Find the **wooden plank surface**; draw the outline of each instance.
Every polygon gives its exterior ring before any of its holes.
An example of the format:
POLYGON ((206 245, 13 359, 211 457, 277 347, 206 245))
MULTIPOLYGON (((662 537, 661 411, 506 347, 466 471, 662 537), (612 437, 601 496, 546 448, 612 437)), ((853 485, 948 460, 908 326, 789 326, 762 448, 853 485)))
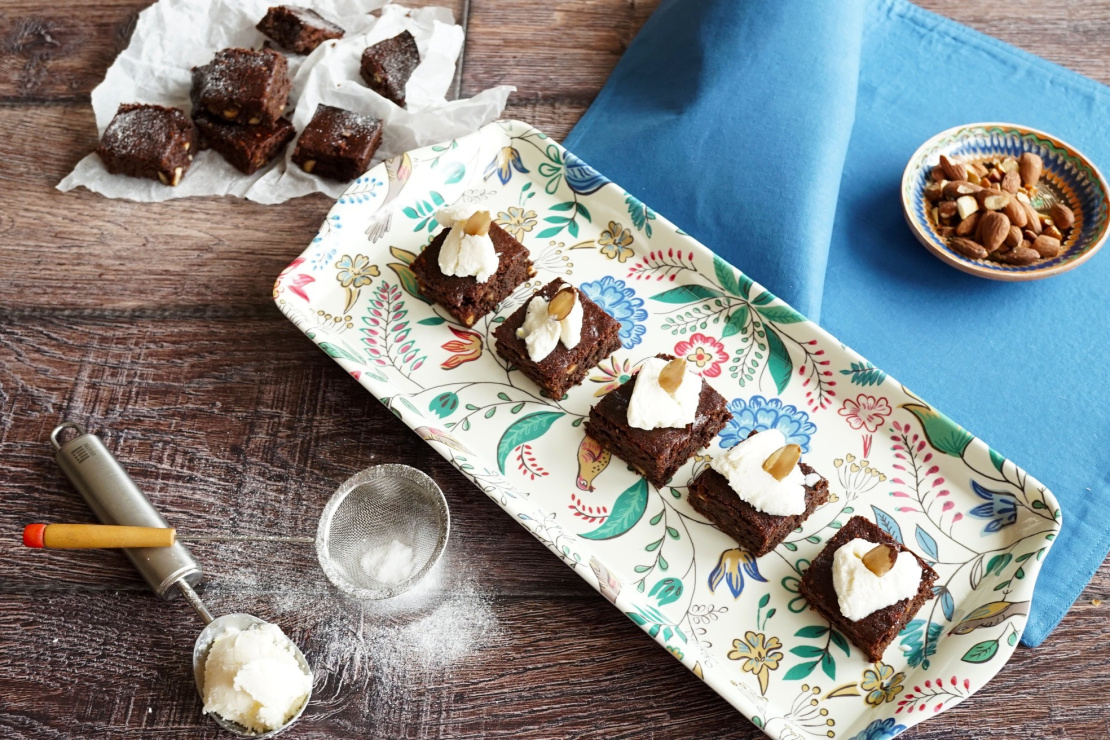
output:
MULTIPOLYGON (((390 415, 274 309, 269 298, 273 277, 308 244, 330 203, 319 196, 268 208, 236 200, 196 199, 151 205, 111 201, 82 191, 61 195, 52 187, 96 142, 88 95, 128 38, 142 0, 99 0, 59 9, 30 0, 0 0, 0 390, 0 534, 0 738, 214 738, 222 735, 200 715, 187 660, 200 623, 181 601, 159 602, 119 554, 28 552, 16 544, 19 529, 30 520, 87 520, 87 510, 53 463, 45 439, 61 418, 84 422, 98 431, 168 518, 183 529, 308 534, 332 489, 354 471, 377 462, 404 462, 426 470, 443 486, 453 512, 454 532, 438 581, 414 596, 376 607, 349 602, 329 591, 309 546, 198 544, 194 549, 208 571, 205 597, 216 612, 245 610, 278 622, 315 658, 322 673, 311 708, 289 737, 451 738, 757 738, 760 732, 641 633, 390 415)), ((461 85, 465 96, 497 83, 518 86, 506 112, 560 138, 573 126, 655 4, 655 0, 578 0, 548 4, 517 0, 470 0, 470 25, 461 85)), ((1000 675, 973 699, 908 733, 912 738, 1110 738, 1110 607, 1090 603, 1110 596, 1110 565, 1104 564, 1059 629, 1037 650, 1020 649, 1000 675)), ((930 0, 921 4, 1110 84, 1110 0, 1016 0, 1006 5, 930 0)))

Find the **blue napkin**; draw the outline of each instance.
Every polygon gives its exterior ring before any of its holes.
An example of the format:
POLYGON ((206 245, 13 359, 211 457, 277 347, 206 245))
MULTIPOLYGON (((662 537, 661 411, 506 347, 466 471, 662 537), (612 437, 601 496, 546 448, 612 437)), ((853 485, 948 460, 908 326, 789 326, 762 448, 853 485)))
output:
POLYGON ((1022 643, 1038 646, 1054 628, 1110 551, 1110 397, 1110 255, 1101 254, 1071 273, 1032 283, 999 283, 964 275, 931 256, 913 238, 901 217, 899 187, 902 169, 919 144, 942 129, 975 121, 1014 121, 1053 133, 1083 151, 1105 172, 1110 166, 1110 88, 900 0, 698 0, 665 0, 629 48, 598 98, 566 140, 568 148, 766 286, 1044 482, 1062 503, 1063 527, 1039 577, 1022 643))

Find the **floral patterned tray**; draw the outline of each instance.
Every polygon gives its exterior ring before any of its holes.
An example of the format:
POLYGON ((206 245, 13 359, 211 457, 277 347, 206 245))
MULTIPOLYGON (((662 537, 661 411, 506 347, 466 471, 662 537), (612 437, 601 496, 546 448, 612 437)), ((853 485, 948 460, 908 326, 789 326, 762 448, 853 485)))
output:
POLYGON ((354 182, 336 203, 310 247, 276 279, 274 298, 285 315, 430 445, 660 644, 771 737, 876 740, 890 737, 966 699, 1000 670, 1019 642, 1039 567, 1060 526, 1060 507, 1044 486, 539 131, 519 122, 501 121, 447 144, 419 149, 385 162, 354 182), (658 351, 687 357, 727 399, 734 417, 718 441, 727 448, 753 429, 779 428, 830 481, 831 500, 774 552, 757 560, 697 515, 685 502, 686 484, 710 459, 701 455, 677 473, 671 486, 656 490, 584 435, 580 424, 591 405, 658 351), (829 536, 853 514, 867 516, 932 562, 940 575, 935 595, 876 664, 809 609, 797 591, 799 577, 829 536), (409 264, 439 229, 434 216, 437 207, 457 202, 483 207, 529 248, 539 275, 473 328, 463 328, 419 295, 409 264), (493 353, 490 332, 540 285, 559 275, 570 281, 620 321, 622 347, 563 400, 551 400, 493 353))

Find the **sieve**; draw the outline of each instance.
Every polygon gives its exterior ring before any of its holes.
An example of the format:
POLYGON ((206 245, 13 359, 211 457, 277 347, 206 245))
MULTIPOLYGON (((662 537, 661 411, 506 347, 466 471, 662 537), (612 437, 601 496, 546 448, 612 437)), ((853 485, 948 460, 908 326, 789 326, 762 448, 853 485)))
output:
POLYGON ((318 560, 325 575, 340 592, 355 598, 374 600, 392 598, 414 587, 438 561, 447 543, 450 527, 450 514, 443 492, 429 476, 409 466, 398 464, 384 464, 361 470, 341 484, 328 501, 320 517, 315 538, 300 536, 228 535, 179 532, 175 528, 85 524, 30 524, 24 529, 24 544, 30 547, 57 549, 118 548, 170 548, 185 542, 274 542, 315 545, 318 560), (401 580, 379 579, 363 562, 395 541, 411 549, 411 572, 401 580))

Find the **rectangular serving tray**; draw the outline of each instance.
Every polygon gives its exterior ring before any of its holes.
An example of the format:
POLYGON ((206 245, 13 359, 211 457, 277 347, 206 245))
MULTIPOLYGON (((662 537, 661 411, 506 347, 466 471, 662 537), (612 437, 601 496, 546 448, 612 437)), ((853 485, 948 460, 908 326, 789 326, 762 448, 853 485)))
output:
POLYGON ((1054 496, 1040 483, 538 130, 517 121, 498 121, 467 137, 397 156, 359 177, 337 201, 310 246, 275 281, 275 302, 288 318, 422 438, 634 622, 771 737, 879 740, 896 734, 968 698, 999 671, 1017 646, 1041 563, 1060 527, 1061 514, 1054 496), (934 597, 874 665, 810 609, 797 592, 799 577, 827 539, 852 515, 864 515, 933 563, 940 576, 934 597), (662 489, 655 488, 583 434, 582 421, 598 397, 628 378, 640 361, 661 351, 685 357, 729 400, 733 418, 714 446, 690 462, 662 489), (757 429, 778 428, 829 481, 833 497, 778 549, 757 561, 685 504, 687 483, 717 453, 757 429), (455 202, 486 210, 529 248, 538 275, 472 328, 462 327, 419 294, 409 264, 439 230, 435 210, 455 202), (494 353, 490 333, 539 286, 558 276, 573 283, 620 322, 622 347, 562 400, 551 399, 494 353))

